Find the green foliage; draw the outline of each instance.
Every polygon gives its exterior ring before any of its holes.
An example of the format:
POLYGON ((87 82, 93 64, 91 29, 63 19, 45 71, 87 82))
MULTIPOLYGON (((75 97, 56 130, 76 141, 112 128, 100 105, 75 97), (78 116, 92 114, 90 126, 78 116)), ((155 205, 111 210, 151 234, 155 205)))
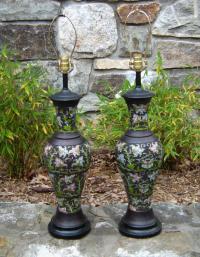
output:
MULTIPOLYGON (((101 101, 100 106, 100 113, 96 121, 87 121, 85 127, 84 133, 86 137, 91 139, 96 147, 100 147, 103 146, 109 148, 114 148, 117 141, 127 129, 129 120, 129 115, 127 107, 125 102, 122 97, 111 99, 102 95, 98 95, 101 101)), ((126 92, 130 85, 126 80, 122 86, 121 92, 126 92)))
POLYGON ((52 132, 54 121, 54 111, 48 99, 48 91, 42 88, 40 81, 41 77, 44 72, 41 68, 29 65, 24 67, 20 63, 11 60, 13 55, 5 48, 0 52, 0 156, 8 163, 8 171, 10 176, 20 177, 27 174, 32 169, 36 167, 40 158, 44 140, 52 132))
MULTIPOLYGON (((163 70, 161 57, 158 53, 156 67, 157 75, 157 79, 151 84, 150 89, 155 93, 155 97, 153 98, 149 108, 149 127, 160 139, 164 147, 165 153, 164 159, 167 160, 186 157, 190 157, 194 160, 200 159, 200 125, 199 120, 191 121, 189 114, 194 108, 199 109, 199 98, 197 94, 195 94, 195 90, 199 84, 199 79, 190 75, 185 81, 184 84, 181 88, 170 84, 167 73, 163 70)), ((100 96, 101 102, 99 119, 95 125, 91 122, 88 123, 86 127, 86 134, 92 138, 96 146, 106 146, 109 148, 114 148, 116 142, 120 137, 127 130, 129 122, 129 114, 124 100, 122 97, 111 99, 106 97, 100 96)), ((122 87, 120 94, 134 87, 126 81, 122 87)))
POLYGON ((190 157, 194 160, 200 159, 200 126, 199 119, 192 121, 190 115, 189 115, 195 107, 199 109, 198 102, 199 104, 199 97, 195 91, 198 85, 197 78, 190 76, 190 82, 187 77, 185 81, 182 88, 171 85, 168 81, 168 77, 166 73, 162 68, 162 60, 160 54, 158 54, 157 61, 157 78, 155 82, 151 85, 151 90, 155 93, 155 97, 152 100, 150 110, 149 108, 150 127, 156 134, 160 139, 164 146, 165 154, 165 160, 168 158, 179 158, 190 157))

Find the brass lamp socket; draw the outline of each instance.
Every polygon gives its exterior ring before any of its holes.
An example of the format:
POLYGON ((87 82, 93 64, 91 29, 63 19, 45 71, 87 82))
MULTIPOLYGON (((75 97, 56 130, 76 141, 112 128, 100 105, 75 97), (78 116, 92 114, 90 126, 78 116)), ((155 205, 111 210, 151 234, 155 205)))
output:
POLYGON ((59 62, 59 67, 60 73, 61 71, 64 75, 65 74, 69 73, 70 69, 71 71, 72 65, 71 61, 69 57, 60 57, 59 62))
POLYGON ((137 71, 135 72, 140 72, 144 70, 146 66, 146 63, 143 57, 143 53, 141 52, 133 52, 130 60, 129 65, 130 69, 137 71))

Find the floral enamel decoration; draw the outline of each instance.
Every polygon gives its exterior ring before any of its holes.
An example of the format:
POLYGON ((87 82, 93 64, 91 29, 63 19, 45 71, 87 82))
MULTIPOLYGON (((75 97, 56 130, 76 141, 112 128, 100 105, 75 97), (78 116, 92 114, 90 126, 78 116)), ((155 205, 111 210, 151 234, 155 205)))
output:
MULTIPOLYGON (((59 129, 53 136, 46 145, 44 151, 44 161, 48 169, 50 178, 53 186, 57 201, 57 208, 56 213, 53 217, 48 227, 50 234, 55 237, 67 239, 82 237, 90 231, 90 223, 83 213, 81 206, 81 196, 86 177, 86 173, 89 167, 91 158, 90 147, 88 143, 77 130, 76 123, 76 108, 80 98, 80 96, 68 90, 68 74, 63 72, 63 82, 64 82, 62 91, 52 96, 51 98, 56 108, 57 121, 59 129)), ((67 66, 67 60, 64 60, 63 67, 67 66)))
POLYGON ((130 106, 131 118, 131 127, 135 127, 135 129, 141 129, 148 128, 148 117, 147 112, 148 106, 142 104, 138 105, 134 104, 130 106))
POLYGON ((141 71, 138 70, 139 64, 141 60, 141 55, 136 56, 132 65, 137 68, 136 73, 136 86, 134 90, 130 91, 123 95, 129 109, 130 115, 130 122, 129 129, 116 145, 116 157, 121 176, 123 180, 128 199, 128 206, 127 211, 121 220, 119 226, 119 231, 124 235, 137 238, 153 236, 161 232, 161 224, 154 214, 151 205, 151 197, 153 193, 154 184, 159 173, 159 168, 161 167, 163 155, 163 149, 160 142, 148 128, 148 115, 147 110, 152 97, 153 97, 153 93, 142 89, 141 84, 141 71))
POLYGON ((69 131, 76 130, 76 109, 73 107, 64 108, 64 109, 58 107, 57 110, 57 114, 56 119, 57 117, 57 122, 59 126, 62 131, 69 131))

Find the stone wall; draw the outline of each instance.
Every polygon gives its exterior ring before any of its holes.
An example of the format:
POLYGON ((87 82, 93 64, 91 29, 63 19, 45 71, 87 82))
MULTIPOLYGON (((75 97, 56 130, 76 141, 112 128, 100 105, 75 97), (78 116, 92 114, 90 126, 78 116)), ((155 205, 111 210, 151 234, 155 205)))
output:
MULTIPOLYGON (((58 13, 60 9, 60 2, 62 2, 62 12, 66 14, 73 22, 77 30, 78 38, 74 54, 74 69, 70 74, 70 86, 73 91, 78 93, 84 95, 80 105, 82 107, 89 112, 98 110, 98 99, 94 93, 105 91, 104 85, 109 82, 117 92, 124 79, 134 80, 134 73, 128 70, 129 52, 139 48, 143 51, 147 45, 148 47, 149 76, 147 80, 151 80, 155 76, 154 67, 154 63, 157 51, 161 52, 164 62, 164 66, 170 73, 171 77, 175 83, 179 84, 182 78, 191 70, 200 74, 197 68, 200 66, 200 0, 173 0, 147 1, 134 0, 80 1, 26 0, 1 0, 0 5, 0 47, 5 43, 17 52, 16 58, 23 62, 29 62, 38 63, 48 69, 48 83, 57 86, 61 86, 61 76, 57 69, 56 54, 54 48, 56 43, 49 37, 49 26, 52 20, 58 13), (129 11, 137 6, 149 14, 152 27, 152 50, 150 47, 150 39, 148 32, 148 26, 147 19, 140 14, 130 16, 126 24, 126 17, 129 11)), ((72 27, 70 24, 60 19, 56 27, 56 41, 60 51, 65 53, 69 51, 73 45, 74 35, 72 27)))

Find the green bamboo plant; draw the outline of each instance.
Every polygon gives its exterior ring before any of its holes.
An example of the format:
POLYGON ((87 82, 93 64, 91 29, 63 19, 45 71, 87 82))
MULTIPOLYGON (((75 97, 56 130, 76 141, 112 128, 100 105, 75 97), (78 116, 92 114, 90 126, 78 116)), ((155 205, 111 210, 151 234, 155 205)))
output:
POLYGON ((30 65, 23 66, 18 62, 12 60, 13 56, 6 48, 3 48, 0 54, 0 156, 7 164, 8 172, 10 176, 19 177, 26 175, 31 170, 39 165, 43 143, 48 135, 52 133, 54 124, 54 110, 48 98, 49 92, 43 88, 40 81, 45 71, 40 68, 30 65))

